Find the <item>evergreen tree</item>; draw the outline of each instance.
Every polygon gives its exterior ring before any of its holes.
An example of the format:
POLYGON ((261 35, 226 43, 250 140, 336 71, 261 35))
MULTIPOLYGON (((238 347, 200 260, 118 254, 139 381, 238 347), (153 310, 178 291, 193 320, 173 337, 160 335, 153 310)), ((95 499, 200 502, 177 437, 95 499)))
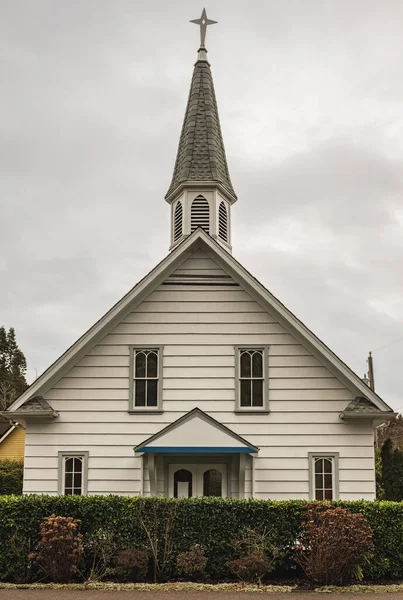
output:
POLYGON ((391 500, 399 502, 403 500, 403 454, 401 450, 397 448, 394 449, 392 440, 388 438, 383 445, 381 450, 382 466, 382 480, 384 492, 386 500, 391 500))
POLYGON ((18 346, 14 328, 10 328, 7 333, 3 325, 0 329, 0 410, 6 409, 28 386, 26 379, 26 360, 24 354, 18 346))

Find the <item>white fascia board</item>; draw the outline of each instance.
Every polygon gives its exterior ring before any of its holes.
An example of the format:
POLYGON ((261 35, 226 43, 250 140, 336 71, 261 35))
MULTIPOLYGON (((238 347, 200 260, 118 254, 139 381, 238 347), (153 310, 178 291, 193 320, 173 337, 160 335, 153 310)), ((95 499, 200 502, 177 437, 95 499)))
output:
POLYGON ((14 412, 28 400, 34 396, 45 394, 56 382, 60 380, 69 369, 76 363, 110 331, 128 313, 135 309, 153 290, 165 280, 168 274, 178 268, 181 263, 188 259, 191 254, 196 248, 192 248, 201 236, 202 229, 198 229, 181 243, 174 251, 169 254, 147 275, 138 283, 100 319, 70 347, 8 408, 6 412, 14 412))
POLYGON ((3 435, 0 439, 0 445, 16 427, 16 425, 12 425, 3 435))
POLYGON ((221 260, 221 267, 229 273, 262 307, 276 316, 281 324, 303 345, 307 346, 314 356, 321 360, 331 373, 345 384, 347 388, 357 395, 361 395, 372 401, 374 405, 384 412, 394 412, 391 408, 375 393, 340 359, 311 331, 255 278, 231 255, 223 249, 206 234, 203 234, 203 240, 214 254, 214 258, 221 260))

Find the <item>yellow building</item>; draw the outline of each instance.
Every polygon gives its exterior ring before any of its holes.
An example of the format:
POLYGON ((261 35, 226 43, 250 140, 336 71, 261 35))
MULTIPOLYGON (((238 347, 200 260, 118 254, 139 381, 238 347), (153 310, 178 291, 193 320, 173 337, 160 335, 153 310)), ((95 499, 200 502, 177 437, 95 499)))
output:
POLYGON ((22 427, 9 424, 10 423, 0 423, 0 460, 24 460, 25 431, 22 427))

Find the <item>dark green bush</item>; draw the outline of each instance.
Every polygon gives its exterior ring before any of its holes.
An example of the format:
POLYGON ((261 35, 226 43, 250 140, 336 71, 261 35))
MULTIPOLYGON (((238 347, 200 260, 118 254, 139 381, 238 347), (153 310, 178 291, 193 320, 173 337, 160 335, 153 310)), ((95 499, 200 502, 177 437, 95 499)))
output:
POLYGON ((23 461, 11 460, 0 460, 0 495, 8 495, 13 494, 18 495, 22 495, 23 479, 23 461))
MULTIPOLYGON (((304 501, 279 501, 237 500, 214 498, 186 499, 132 498, 117 496, 58 496, 30 495, 21 497, 7 496, 0 498, 0 580, 14 580, 17 572, 24 572, 26 566, 21 564, 21 553, 17 554, 10 540, 17 532, 19 537, 23 536, 27 547, 35 548, 39 540, 38 533, 42 519, 52 514, 80 519, 80 532, 85 536, 101 529, 108 530, 118 548, 127 548, 135 545, 151 552, 146 533, 138 519, 138 507, 151 515, 164 514, 164 510, 155 512, 155 504, 177 503, 172 531, 172 549, 166 569, 166 577, 177 577, 177 556, 197 544, 203 547, 207 559, 206 576, 214 580, 226 579, 232 576, 227 563, 239 557, 232 544, 233 540, 239 538, 246 527, 270 531, 272 543, 278 547, 283 557, 278 566, 281 570, 287 564, 295 541, 300 531, 304 501)), ((347 507, 352 513, 361 513, 365 515, 373 532, 374 553, 364 570, 364 576, 371 579, 390 578, 403 578, 403 504, 388 501, 376 502, 365 501, 345 502, 333 502, 333 506, 347 507)), ((163 544, 159 544, 158 552, 164 552, 163 544)), ((89 571, 82 574, 84 578, 89 576, 89 571)))
POLYGON ((115 572, 119 580, 127 582, 143 582, 146 577, 148 571, 149 557, 146 550, 139 548, 126 548, 118 551, 116 557, 116 567, 115 572))

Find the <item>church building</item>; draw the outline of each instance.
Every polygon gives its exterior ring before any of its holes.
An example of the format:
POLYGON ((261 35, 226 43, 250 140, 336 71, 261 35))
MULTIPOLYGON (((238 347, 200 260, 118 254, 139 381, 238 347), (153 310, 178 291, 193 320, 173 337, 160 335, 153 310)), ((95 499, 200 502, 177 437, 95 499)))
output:
POLYGON ((206 26, 213 23, 204 11, 200 19, 201 43, 194 69, 172 180, 165 198, 171 210, 169 254, 52 365, 3 413, 13 422, 26 423, 24 493, 47 494, 110 494, 179 497, 211 496, 266 499, 375 499, 375 480, 373 427, 395 414, 385 402, 232 256, 231 213, 238 198, 232 185, 225 152, 212 76, 205 46, 206 26))

